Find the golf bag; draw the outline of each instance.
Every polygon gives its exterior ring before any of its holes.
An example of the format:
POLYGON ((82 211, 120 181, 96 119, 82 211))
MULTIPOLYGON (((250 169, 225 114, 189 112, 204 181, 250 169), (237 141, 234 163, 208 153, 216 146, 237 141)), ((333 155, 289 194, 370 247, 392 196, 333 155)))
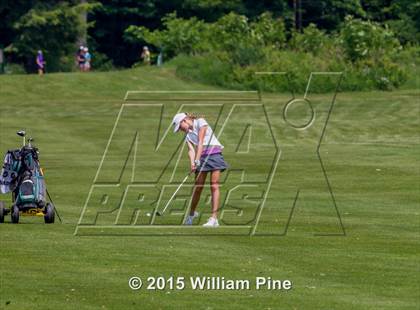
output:
POLYGON ((23 147, 21 151, 21 160, 22 164, 18 182, 18 190, 15 194, 16 202, 17 205, 34 204, 42 208, 45 204, 46 199, 46 195, 45 182, 43 174, 39 164, 38 157, 38 150, 35 148, 29 148, 23 147))
POLYGON ((0 180, 0 189, 1 193, 6 193, 12 191, 13 197, 16 205, 21 206, 44 207, 46 200, 46 189, 44 177, 38 161, 38 152, 37 148, 25 146, 18 150, 8 151, 6 154, 0 180))
POLYGON ((14 190, 16 188, 17 184, 18 175, 21 167, 20 154, 20 150, 9 150, 6 154, 4 159, 4 163, 1 171, 0 178, 0 193, 4 194, 14 190))
POLYGON ((20 215, 43 216, 45 223, 54 223, 56 213, 61 223, 61 220, 46 187, 44 175, 38 159, 38 149, 32 145, 33 138, 29 138, 26 144, 26 132, 22 130, 16 133, 23 138, 23 148, 15 150, 9 150, 4 157, 4 161, 0 176, 0 193, 12 193, 12 204, 11 208, 6 208, 4 202, 0 200, 0 223, 3 223, 6 215, 10 213, 11 217, 11 222, 17 224, 19 220, 20 215))

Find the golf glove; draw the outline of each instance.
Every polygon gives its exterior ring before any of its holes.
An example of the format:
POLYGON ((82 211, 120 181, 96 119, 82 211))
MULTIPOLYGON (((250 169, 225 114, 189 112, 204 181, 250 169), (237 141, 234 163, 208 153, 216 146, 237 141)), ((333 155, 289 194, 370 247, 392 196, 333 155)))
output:
POLYGON ((201 161, 197 159, 195 161, 194 159, 194 164, 197 170, 198 169, 199 169, 201 165, 201 161))

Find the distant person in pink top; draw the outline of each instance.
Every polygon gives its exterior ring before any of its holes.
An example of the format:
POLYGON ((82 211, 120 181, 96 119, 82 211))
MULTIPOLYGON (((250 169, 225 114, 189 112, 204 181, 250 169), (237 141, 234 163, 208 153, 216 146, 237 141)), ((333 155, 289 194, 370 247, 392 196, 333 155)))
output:
POLYGON ((186 220, 185 225, 192 225, 194 218, 198 216, 196 210, 207 175, 210 172, 211 193, 212 197, 212 215, 204 226, 207 227, 219 227, 217 216, 219 207, 220 195, 219 184, 220 174, 229 167, 224 160, 222 153, 223 146, 218 140, 206 120, 186 113, 179 113, 174 116, 173 121, 174 132, 182 131, 186 134, 185 139, 189 149, 188 154, 191 166, 191 171, 196 173, 196 177, 191 206, 190 213, 186 220))

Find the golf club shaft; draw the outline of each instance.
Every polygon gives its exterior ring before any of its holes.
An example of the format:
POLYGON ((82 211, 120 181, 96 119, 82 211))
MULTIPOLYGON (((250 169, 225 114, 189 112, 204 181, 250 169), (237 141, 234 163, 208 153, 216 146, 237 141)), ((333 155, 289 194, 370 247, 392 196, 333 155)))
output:
POLYGON ((163 214, 166 210, 171 202, 178 192, 183 185, 187 180, 191 173, 191 172, 187 174, 181 183, 173 194, 168 201, 164 208, 160 213, 161 214, 163 214))
POLYGON ((46 192, 50 201, 54 204, 54 211, 59 219, 60 221, 61 224, 62 222, 62 220, 56 208, 56 206, 53 201, 48 191, 48 189, 46 189, 46 192))

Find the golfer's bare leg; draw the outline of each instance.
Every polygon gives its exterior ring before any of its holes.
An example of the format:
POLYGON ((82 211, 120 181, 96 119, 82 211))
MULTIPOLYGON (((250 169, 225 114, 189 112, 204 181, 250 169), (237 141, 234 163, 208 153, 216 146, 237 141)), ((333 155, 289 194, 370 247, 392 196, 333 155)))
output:
POLYGON ((220 193, 219 184, 220 174, 220 170, 216 170, 211 172, 211 193, 212 197, 211 201, 212 205, 212 217, 217 219, 217 216, 219 207, 220 193))
POLYGON ((201 193, 203 189, 207 175, 207 172, 200 172, 196 177, 193 193, 192 200, 191 204, 190 215, 194 215, 196 208, 200 199, 201 193))

